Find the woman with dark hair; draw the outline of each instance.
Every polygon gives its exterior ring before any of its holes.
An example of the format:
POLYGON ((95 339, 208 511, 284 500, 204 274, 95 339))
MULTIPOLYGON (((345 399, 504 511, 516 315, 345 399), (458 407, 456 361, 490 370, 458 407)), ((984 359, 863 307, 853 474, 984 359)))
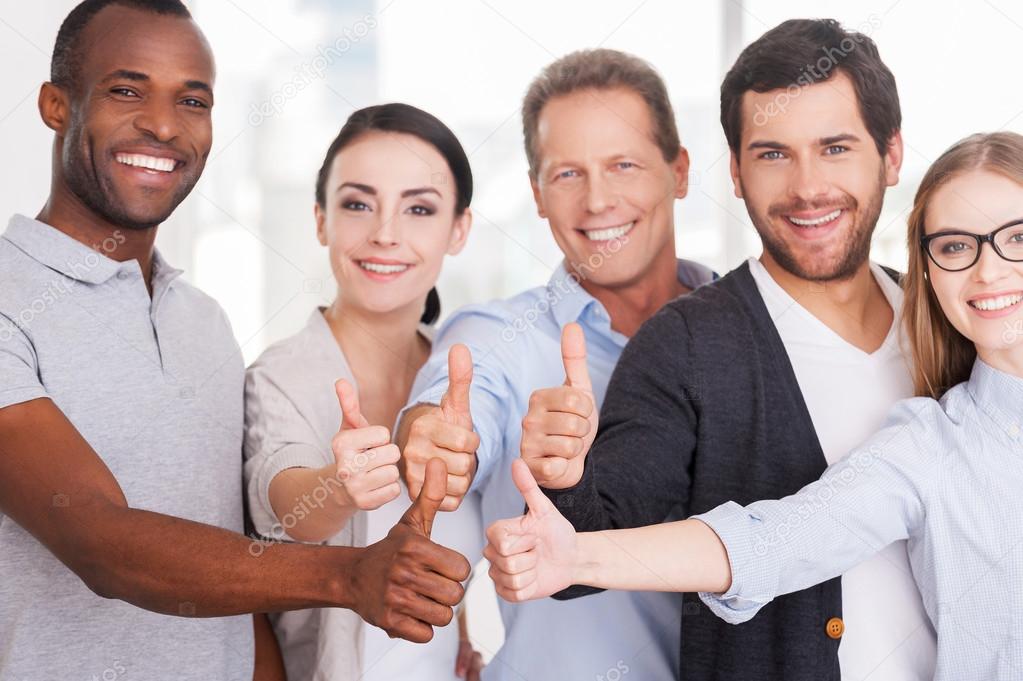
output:
MULTIPOLYGON (((384 537, 408 506, 396 466, 400 456, 389 430, 408 398, 414 378, 431 353, 432 325, 441 313, 435 285, 445 256, 460 253, 471 229, 472 176, 468 160, 454 133, 435 117, 410 105, 394 103, 365 108, 353 113, 330 146, 317 177, 314 210, 317 239, 327 248, 338 291, 331 306, 314 310, 302 331, 269 347, 248 369, 246 383, 245 475, 251 519, 260 535, 279 540, 362 546, 384 537)), ((479 658, 466 643, 463 612, 458 623, 437 629, 431 643, 424 646, 393 640, 348 610, 328 609, 282 613, 274 621, 290 679, 456 679, 456 656, 460 676, 478 674, 479 658)), ((461 552, 473 563, 479 560, 483 534, 474 500, 435 522, 433 539, 461 552)))

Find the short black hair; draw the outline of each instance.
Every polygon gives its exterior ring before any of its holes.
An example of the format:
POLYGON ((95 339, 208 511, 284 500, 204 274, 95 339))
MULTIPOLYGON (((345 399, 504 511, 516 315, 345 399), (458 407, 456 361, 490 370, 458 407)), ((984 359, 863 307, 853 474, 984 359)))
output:
POLYGON ((164 15, 191 18, 191 13, 181 0, 84 0, 75 7, 64 20, 58 32, 52 57, 50 81, 55 84, 66 89, 74 89, 80 74, 82 59, 80 52, 80 36, 92 18, 99 12, 108 6, 117 5, 164 15))
POLYGON ((738 157, 742 128, 741 105, 743 94, 748 91, 762 93, 777 89, 801 87, 828 79, 839 71, 847 74, 852 82, 864 122, 880 154, 884 155, 891 139, 901 128, 901 113, 898 93, 894 76, 881 59, 876 45, 872 39, 863 33, 846 30, 834 19, 793 19, 784 22, 769 31, 745 48, 725 77, 721 87, 721 122, 730 148, 738 157))

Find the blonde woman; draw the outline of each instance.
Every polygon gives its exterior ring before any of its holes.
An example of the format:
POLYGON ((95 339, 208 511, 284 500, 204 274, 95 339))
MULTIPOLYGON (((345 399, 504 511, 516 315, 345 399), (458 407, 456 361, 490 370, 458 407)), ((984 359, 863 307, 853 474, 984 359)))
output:
MULTIPOLYGON (((544 597, 576 584, 611 589, 701 592, 701 598, 717 615, 733 623, 746 622, 778 595, 801 590, 841 574, 895 541, 907 538, 912 571, 939 639, 935 679, 942 681, 1017 679, 1023 675, 1023 644, 1019 636, 1023 597, 1023 506, 1023 276, 1023 136, 1006 132, 967 137, 946 151, 924 175, 909 221, 909 261, 903 317, 914 361, 917 396, 894 407, 884 429, 799 492, 781 500, 756 502, 744 507, 730 502, 687 520, 648 527, 577 534, 537 486, 524 462, 516 460, 514 476, 530 508, 525 516, 496 523, 488 529, 491 574, 501 596, 513 602, 544 597)), ((842 621, 837 618, 827 623, 829 635, 842 636, 842 621)))

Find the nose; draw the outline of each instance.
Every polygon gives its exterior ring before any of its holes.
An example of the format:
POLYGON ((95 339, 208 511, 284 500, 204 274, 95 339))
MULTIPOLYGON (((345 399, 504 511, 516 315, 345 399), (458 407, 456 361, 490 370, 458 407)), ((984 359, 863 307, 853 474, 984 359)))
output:
POLYGON ((598 214, 616 206, 617 202, 617 196, 612 189, 603 174, 594 172, 588 174, 586 189, 586 203, 588 212, 594 214, 598 214))
POLYGON ((808 158, 796 159, 791 173, 789 190, 791 195, 803 202, 809 203, 820 197, 828 195, 829 186, 824 172, 814 161, 808 158))
POLYGON ((991 243, 983 243, 981 246, 978 260, 973 269, 973 277, 976 282, 985 284, 997 281, 1005 276, 1010 267, 1010 263, 1003 259, 995 250, 991 243))
POLYGON ((370 242, 374 245, 387 248, 396 246, 400 243, 399 239, 397 214, 382 218, 370 236, 370 242))
POLYGON ((175 101, 153 96, 145 103, 135 119, 134 124, 137 129, 160 142, 169 142, 179 136, 181 123, 175 101))

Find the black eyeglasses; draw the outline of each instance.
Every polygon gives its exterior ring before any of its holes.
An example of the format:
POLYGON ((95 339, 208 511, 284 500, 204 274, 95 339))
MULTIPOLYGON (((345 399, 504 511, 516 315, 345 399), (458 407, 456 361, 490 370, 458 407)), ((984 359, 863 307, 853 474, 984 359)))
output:
POLYGON ((984 243, 989 243, 1000 257, 1010 262, 1023 262, 1023 218, 1006 224, 985 235, 981 235, 969 232, 950 230, 924 236, 920 239, 921 245, 935 265, 946 271, 956 272, 968 269, 977 263, 984 243))

